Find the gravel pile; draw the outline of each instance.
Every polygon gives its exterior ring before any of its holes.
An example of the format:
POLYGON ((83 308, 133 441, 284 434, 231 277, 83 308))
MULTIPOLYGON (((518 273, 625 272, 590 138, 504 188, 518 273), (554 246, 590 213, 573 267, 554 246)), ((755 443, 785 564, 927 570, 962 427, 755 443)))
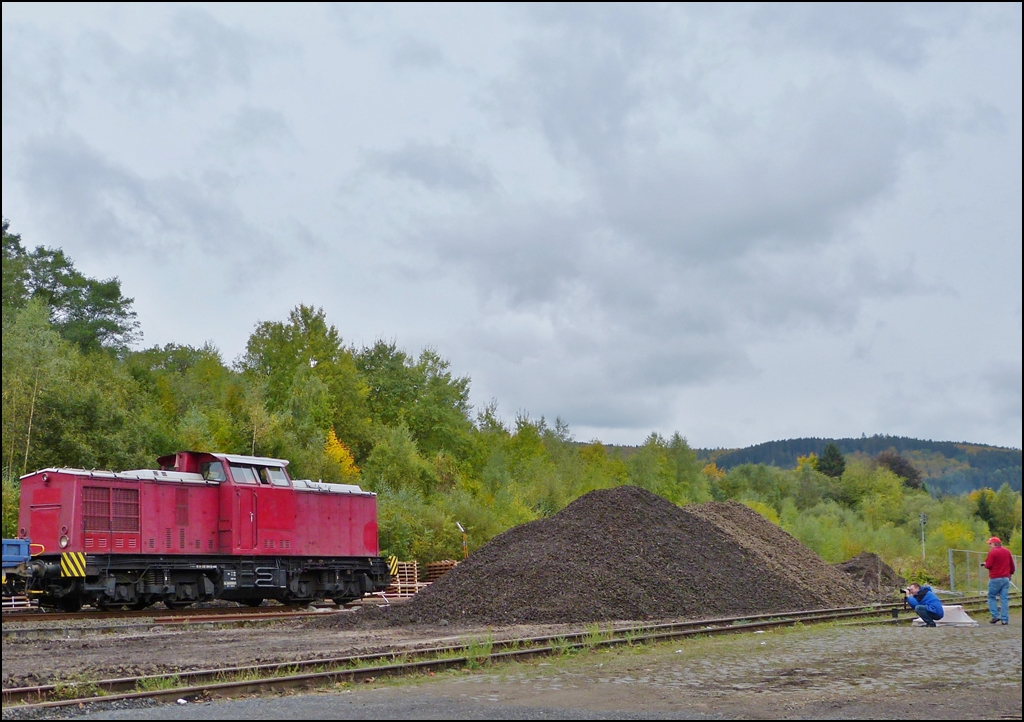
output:
POLYGON ((900 576, 877 555, 869 552, 863 552, 857 556, 844 562, 835 565, 837 569, 846 574, 875 593, 886 594, 894 592, 907 583, 906 579, 900 576))
POLYGON ((707 618, 849 605, 865 601, 865 590, 785 532, 743 505, 729 502, 679 507, 637 486, 592 491, 553 516, 516 527, 496 537, 409 602, 387 611, 391 624, 457 622, 493 624, 556 623, 674 618, 707 618))

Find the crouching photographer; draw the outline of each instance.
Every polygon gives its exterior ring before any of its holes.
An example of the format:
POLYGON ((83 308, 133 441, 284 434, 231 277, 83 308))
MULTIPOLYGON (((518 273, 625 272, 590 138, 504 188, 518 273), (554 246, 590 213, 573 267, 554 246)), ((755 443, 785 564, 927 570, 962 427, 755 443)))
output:
POLYGON ((901 591, 906 595, 906 600, 909 605, 925 623, 929 627, 936 627, 936 620, 942 619, 944 612, 942 603, 929 586, 923 586, 913 583, 901 591))

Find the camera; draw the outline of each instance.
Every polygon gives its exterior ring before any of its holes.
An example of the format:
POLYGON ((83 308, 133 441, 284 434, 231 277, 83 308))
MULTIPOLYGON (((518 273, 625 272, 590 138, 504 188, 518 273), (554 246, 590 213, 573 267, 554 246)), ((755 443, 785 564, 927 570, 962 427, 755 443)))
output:
POLYGON ((906 588, 900 588, 900 590, 899 590, 901 594, 906 595, 908 594, 908 592, 906 588))

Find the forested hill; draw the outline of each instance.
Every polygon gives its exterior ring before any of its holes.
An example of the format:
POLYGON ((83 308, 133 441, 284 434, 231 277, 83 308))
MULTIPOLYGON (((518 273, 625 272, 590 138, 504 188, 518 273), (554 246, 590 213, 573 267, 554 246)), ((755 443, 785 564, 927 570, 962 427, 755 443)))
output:
POLYGON ((796 468, 798 457, 813 453, 820 457, 827 443, 834 442, 845 455, 874 457, 887 450, 894 450, 909 460, 921 471, 928 486, 933 492, 960 493, 983 487, 997 489, 1004 483, 1009 483, 1013 490, 1020 492, 1022 481, 1022 450, 968 443, 924 440, 906 437, 875 435, 870 437, 833 439, 821 438, 803 438, 771 441, 740 449, 697 450, 700 458, 715 462, 720 468, 729 469, 744 464, 763 464, 785 468, 796 468))

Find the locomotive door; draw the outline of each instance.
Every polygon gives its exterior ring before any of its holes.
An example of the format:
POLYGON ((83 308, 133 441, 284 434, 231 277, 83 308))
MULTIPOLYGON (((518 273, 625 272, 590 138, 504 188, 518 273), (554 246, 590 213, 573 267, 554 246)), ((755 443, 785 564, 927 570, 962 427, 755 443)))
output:
POLYGON ((236 527, 238 531, 238 550, 253 550, 257 542, 257 500, 255 490, 247 488, 236 488, 236 496, 237 522, 236 527))

